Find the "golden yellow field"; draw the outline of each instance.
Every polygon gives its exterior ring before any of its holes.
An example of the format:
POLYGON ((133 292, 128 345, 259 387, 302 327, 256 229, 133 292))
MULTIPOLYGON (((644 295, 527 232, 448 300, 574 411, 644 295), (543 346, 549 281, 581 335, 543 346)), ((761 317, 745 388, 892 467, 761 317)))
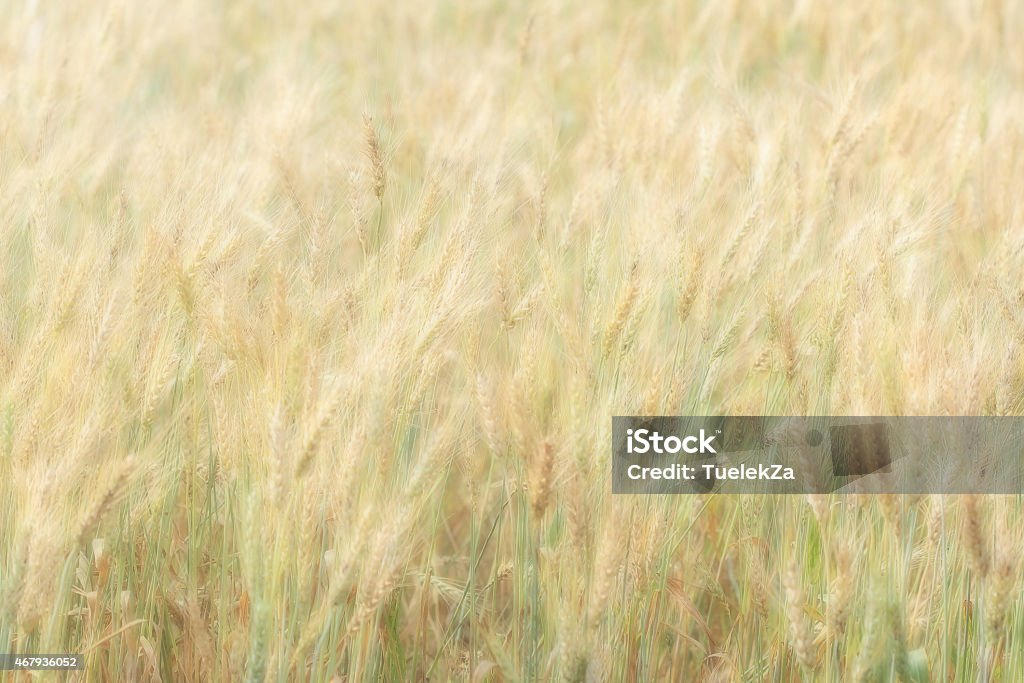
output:
MULTIPOLYGON (((609 476, 612 415, 1024 415, 1024 90, 1024 6, 1003 0, 872 2, 490 2, 200 2, 11 0, 0 13, 0 653, 83 653, 86 666, 68 679, 96 681, 762 681, 1024 681, 1024 508, 1018 496, 612 496, 609 476)), ((4 672, 14 680, 60 680, 62 675, 4 672)))

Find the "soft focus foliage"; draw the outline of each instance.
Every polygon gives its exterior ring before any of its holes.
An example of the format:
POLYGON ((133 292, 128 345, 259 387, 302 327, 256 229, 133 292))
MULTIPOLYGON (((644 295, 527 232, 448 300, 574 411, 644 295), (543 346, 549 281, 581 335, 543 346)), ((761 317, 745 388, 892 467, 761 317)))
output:
POLYGON ((86 652, 85 680, 985 680, 1024 680, 1024 620, 1019 583, 1024 517, 1020 499, 883 497, 611 497, 610 416, 628 414, 1022 414, 1024 393, 1024 234, 1019 189, 1024 178, 1024 52, 1016 48, 1024 8, 1004 0, 882 3, 754 2, 473 3, 307 2, 14 2, 0 20, 0 652, 86 652))

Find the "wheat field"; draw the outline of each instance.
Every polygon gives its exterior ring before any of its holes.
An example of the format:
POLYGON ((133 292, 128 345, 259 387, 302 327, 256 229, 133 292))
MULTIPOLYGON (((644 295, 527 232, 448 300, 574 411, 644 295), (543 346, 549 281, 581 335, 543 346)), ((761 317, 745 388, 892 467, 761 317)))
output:
POLYGON ((41 680, 162 681, 1017 681, 1024 680, 1024 509, 1018 496, 634 496, 610 494, 611 415, 1024 415, 1024 214, 1024 53, 1014 45, 1024 26, 1024 6, 1001 0, 877 2, 548 2, 519 7, 499 2, 61 2, 8 2, 0 22, 0 652, 83 653, 85 669, 41 680))

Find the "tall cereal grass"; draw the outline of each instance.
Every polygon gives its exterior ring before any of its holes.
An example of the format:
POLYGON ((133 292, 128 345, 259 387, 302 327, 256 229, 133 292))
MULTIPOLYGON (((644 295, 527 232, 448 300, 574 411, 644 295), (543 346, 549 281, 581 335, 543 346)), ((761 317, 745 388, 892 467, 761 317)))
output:
POLYGON ((629 414, 1021 414, 1024 410, 1024 214, 1024 60, 1017 46, 1024 9, 1005 0, 882 3, 752 2, 341 3, 258 0, 237 3, 12 1, 0 20, 0 652, 83 652, 87 666, 72 679, 144 681, 597 680, 1024 680, 1024 616, 1020 588, 1024 510, 1018 497, 613 497, 610 493, 610 416, 629 414))

